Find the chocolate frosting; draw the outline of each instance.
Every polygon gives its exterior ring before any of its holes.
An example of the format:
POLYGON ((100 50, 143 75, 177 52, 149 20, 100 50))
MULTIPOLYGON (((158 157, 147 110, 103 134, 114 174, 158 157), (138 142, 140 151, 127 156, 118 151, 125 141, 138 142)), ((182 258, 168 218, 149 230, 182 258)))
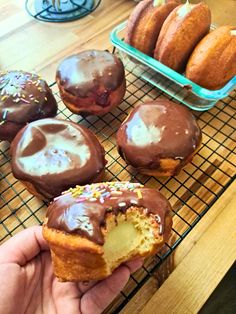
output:
POLYGON ((122 83, 124 79, 124 67, 120 59, 114 55, 106 51, 92 50, 87 50, 71 56, 63 60, 58 67, 56 75, 57 83, 61 85, 65 90, 75 96, 78 96, 83 98, 88 97, 93 93, 97 93, 101 88, 110 91, 116 90, 122 83))
POLYGON ((10 71, 0 74, 0 139, 7 140, 11 140, 22 127, 28 122, 47 117, 52 117, 56 115, 57 109, 57 103, 51 91, 46 82, 37 75, 21 71, 10 71))
POLYGON ((61 192, 77 184, 87 184, 95 181, 103 171, 106 162, 104 157, 105 153, 103 148, 94 134, 89 130, 84 127, 72 122, 49 118, 36 121, 29 124, 17 134, 11 145, 12 163, 11 161, 13 175, 18 179, 32 183, 37 191, 47 199, 50 199, 61 194, 61 192))
POLYGON ((64 193, 53 201, 48 208, 47 215, 47 227, 62 231, 67 233, 80 235, 87 238, 100 245, 104 244, 104 240, 101 228, 105 226, 106 216, 107 213, 112 213, 116 216, 120 213, 126 213, 127 209, 133 206, 142 208, 143 212, 147 215, 152 215, 159 225, 159 233, 162 234, 165 232, 165 222, 166 216, 170 214, 171 207, 168 201, 160 192, 155 189, 147 188, 138 183, 122 182, 109 182, 89 185, 82 187, 79 186, 64 193))
POLYGON ((157 169, 160 164, 160 159, 169 158, 181 160, 181 167, 185 164, 201 143, 201 131, 193 115, 183 106, 163 99, 153 101, 144 103, 136 106, 127 118, 122 124, 117 133, 117 144, 119 152, 124 159, 133 166, 137 168, 157 169))

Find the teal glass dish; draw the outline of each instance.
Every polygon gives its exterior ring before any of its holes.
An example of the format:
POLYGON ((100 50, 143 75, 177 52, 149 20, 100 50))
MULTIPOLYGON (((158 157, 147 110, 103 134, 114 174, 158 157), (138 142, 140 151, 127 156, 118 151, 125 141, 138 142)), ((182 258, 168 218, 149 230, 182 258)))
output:
POLYGON ((110 34, 110 39, 112 43, 118 50, 118 52, 126 68, 137 76, 147 81, 169 95, 192 109, 199 111, 207 110, 213 107, 217 101, 226 97, 233 91, 236 86, 236 75, 222 88, 218 90, 209 90, 202 87, 189 80, 183 75, 173 70, 151 57, 141 52, 128 44, 123 41, 127 21, 115 27, 110 34))

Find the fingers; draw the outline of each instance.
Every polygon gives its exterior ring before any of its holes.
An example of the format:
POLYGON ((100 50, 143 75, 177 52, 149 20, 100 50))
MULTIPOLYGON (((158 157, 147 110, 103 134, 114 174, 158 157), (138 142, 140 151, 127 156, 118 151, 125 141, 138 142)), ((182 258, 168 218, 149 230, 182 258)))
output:
MULTIPOLYGON (((77 282, 78 288, 81 294, 79 295, 81 296, 89 290, 98 283, 96 282, 98 281, 91 281, 87 282, 77 282)), ((128 267, 130 271, 130 273, 132 273, 139 269, 142 265, 143 263, 143 259, 140 258, 126 263, 124 265, 128 267)))
POLYGON ((42 235, 42 227, 38 226, 34 226, 24 230, 17 234, 7 241, 0 246, 0 263, 16 263, 22 266, 24 265, 33 258, 41 252, 39 251, 49 250, 48 246, 42 235))
POLYGON ((125 263, 125 264, 129 269, 131 274, 138 270, 143 265, 144 259, 145 258, 141 258, 131 261, 125 263))
POLYGON ((81 312, 84 314, 88 314, 92 313, 94 314, 101 313, 111 302, 125 286, 130 276, 131 272, 133 272, 142 266, 142 260, 137 260, 130 262, 125 265, 121 266, 116 270, 115 270, 111 276, 102 281, 98 283, 84 294, 81 299, 81 312))
POLYGON ((96 285, 97 281, 90 281, 88 282, 78 282, 77 285, 80 292, 80 296, 82 296, 85 292, 89 290, 94 286, 96 285))
MULTIPOLYGON (((91 281, 87 282, 79 282, 77 283, 79 291, 80 291, 81 295, 82 296, 85 292, 89 290, 98 283, 96 282, 98 281, 91 281)), ((130 273, 132 273, 139 269, 142 265, 143 263, 143 259, 140 258, 126 263, 124 265, 128 267, 130 271, 130 273)))
POLYGON ((89 314, 93 313, 94 314, 101 313, 109 304, 124 287, 128 280, 130 275, 129 269, 125 266, 121 266, 121 267, 114 271, 112 275, 106 279, 100 282, 90 290, 86 292, 83 296, 81 300, 81 313, 85 314, 89 314))

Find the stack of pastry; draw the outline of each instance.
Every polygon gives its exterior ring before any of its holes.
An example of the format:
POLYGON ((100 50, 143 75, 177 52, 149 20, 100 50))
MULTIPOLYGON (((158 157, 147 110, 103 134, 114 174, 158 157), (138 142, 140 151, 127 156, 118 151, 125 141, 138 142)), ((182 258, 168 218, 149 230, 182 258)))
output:
MULTIPOLYGON (((78 184, 82 185, 100 181, 104 172, 106 161, 104 156, 105 152, 95 135, 85 127, 69 121, 53 119, 42 119, 42 118, 54 116, 57 110, 57 104, 47 84, 36 75, 24 72, 11 71, 0 75, 0 91, 2 96, 0 100, 0 112, 4 119, 0 124, 0 139, 13 140, 11 144, 11 152, 12 158, 11 163, 13 175, 24 184, 30 193, 48 202, 65 190, 78 184)), ((65 58, 58 67, 56 78, 61 96, 64 103, 72 111, 77 114, 98 115, 106 113, 121 102, 126 90, 126 84, 124 66, 120 59, 107 51, 87 50, 65 58)))
POLYGON ((126 42, 142 52, 154 57, 157 60, 176 71, 182 73, 186 71, 186 77, 201 86, 212 90, 222 88, 236 73, 236 28, 231 26, 223 26, 209 33, 211 21, 211 13, 209 8, 205 3, 201 2, 197 4, 190 4, 188 0, 185 4, 178 5, 170 1, 154 1, 144 0, 136 6, 129 19, 127 29, 126 42))

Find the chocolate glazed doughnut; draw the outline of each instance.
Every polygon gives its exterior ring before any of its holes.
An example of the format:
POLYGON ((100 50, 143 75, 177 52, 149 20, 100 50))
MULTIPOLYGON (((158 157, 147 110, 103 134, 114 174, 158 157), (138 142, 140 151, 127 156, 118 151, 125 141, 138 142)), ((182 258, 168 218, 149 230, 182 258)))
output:
POLYGON ((42 119, 29 124, 19 132, 11 144, 12 162, 11 160, 12 171, 15 177, 23 182, 30 193, 46 200, 49 200, 61 194, 61 192, 78 184, 83 185, 101 180, 104 169, 106 163, 104 150, 95 135, 88 129, 75 123, 63 120, 51 119, 42 119))
POLYGON ((166 176, 177 175, 183 167, 191 160, 201 144, 201 131, 194 117, 187 108, 167 100, 161 99, 137 105, 122 124, 117 133, 117 144, 120 155, 124 158, 127 163, 131 165, 139 171, 144 174, 159 176, 166 176))
POLYGON ((111 274, 114 269, 124 262, 135 258, 149 256, 155 254, 169 238, 172 224, 171 207, 167 199, 158 190, 145 187, 139 183, 121 182, 104 182, 71 189, 55 199, 49 206, 43 228, 43 234, 49 245, 51 252, 55 275, 62 281, 73 281, 98 280, 106 277, 111 274))
POLYGON ((0 74, 0 140, 12 141, 18 131, 22 128, 29 122, 40 119, 55 116, 57 111, 57 103, 47 83, 37 75, 21 71, 10 71, 8 72, 4 72, 0 74))
POLYGON ((61 97, 66 106, 75 114, 90 115, 101 115, 107 113, 114 107, 118 105, 122 102, 126 89, 125 73, 123 64, 119 58, 112 54, 106 51, 92 50, 87 50, 71 56, 63 60, 58 67, 56 75, 56 79, 59 89, 61 97))

